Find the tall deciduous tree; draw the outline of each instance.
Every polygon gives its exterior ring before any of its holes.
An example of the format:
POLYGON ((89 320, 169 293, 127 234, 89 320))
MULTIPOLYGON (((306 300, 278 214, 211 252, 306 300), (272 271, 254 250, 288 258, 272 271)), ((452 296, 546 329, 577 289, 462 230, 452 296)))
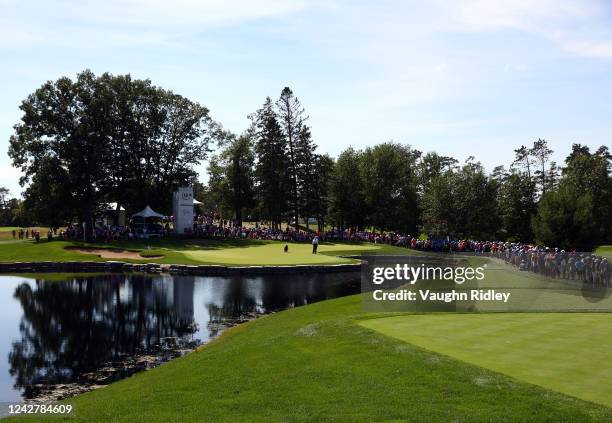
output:
POLYGON ((388 142, 366 149, 361 160, 361 168, 364 184, 365 202, 368 213, 368 223, 380 230, 391 230, 415 234, 418 219, 416 166, 421 153, 406 146, 392 142, 388 142))
POLYGON ((229 198, 234 214, 235 221, 238 226, 242 226, 243 216, 243 210, 254 207, 254 179, 253 170, 254 156, 252 148, 251 141, 248 136, 242 135, 230 143, 222 155, 225 161, 227 184, 228 189, 226 194, 229 198))
MULTIPOLYGON (((109 163, 108 146, 111 139, 107 130, 110 108, 102 86, 92 72, 86 70, 73 81, 68 78, 61 78, 54 82, 49 81, 25 99, 20 107, 24 114, 15 128, 15 133, 10 139, 9 155, 13 161, 13 165, 20 168, 24 174, 21 183, 26 184, 32 180, 34 185, 26 190, 26 201, 40 210, 47 210, 51 216, 56 212, 52 208, 60 206, 61 213, 75 215, 90 228, 97 207, 103 202, 107 183, 109 163), (53 197, 39 196, 48 186, 52 187, 53 197)), ((85 234, 89 235, 91 231, 86 229, 85 234)))
POLYGON ((612 239, 612 223, 610 217, 612 210, 612 157, 607 147, 603 146, 591 154, 589 147, 574 143, 571 153, 565 161, 566 165, 562 172, 557 190, 547 192, 540 203, 537 215, 533 221, 533 229, 537 240, 544 244, 586 250, 612 239))
POLYGON ((334 224, 340 228, 353 229, 364 228, 366 212, 365 207, 365 197, 363 176, 361 170, 362 153, 350 147, 339 154, 330 177, 329 197, 329 214, 334 224))
POLYGON ((145 203, 169 211, 172 190, 194 177, 194 166, 204 159, 211 141, 224 135, 219 126, 210 119, 207 109, 180 96, 154 86, 147 80, 132 80, 130 76, 114 76, 106 73, 97 78, 91 71, 83 71, 74 81, 65 77, 53 82, 49 81, 23 101, 21 108, 24 113, 10 140, 9 154, 15 166, 21 168, 24 174, 21 183, 29 186, 26 190, 26 203, 48 219, 69 220, 76 218, 90 226, 94 216, 106 201, 117 201, 132 209, 143 207, 145 203))

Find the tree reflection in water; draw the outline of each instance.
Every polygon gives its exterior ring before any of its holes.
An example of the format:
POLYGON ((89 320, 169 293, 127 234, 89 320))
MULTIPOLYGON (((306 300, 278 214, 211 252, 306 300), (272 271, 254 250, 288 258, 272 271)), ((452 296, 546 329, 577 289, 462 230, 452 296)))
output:
POLYGON ((190 337, 196 330, 193 314, 193 280, 184 282, 179 289, 178 301, 174 302, 175 292, 169 293, 168 288, 176 286, 163 280, 152 280, 142 275, 106 275, 91 277, 78 277, 65 282, 49 282, 37 280, 34 286, 22 282, 16 289, 13 296, 21 303, 23 314, 20 324, 21 339, 13 344, 12 351, 9 355, 10 371, 15 380, 15 388, 22 389, 26 398, 31 398, 33 385, 73 382, 80 375, 97 369, 105 363, 145 350, 157 344, 165 337, 190 337), (181 295, 186 299, 190 304, 181 304, 181 295))
POLYGON ((353 274, 327 274, 271 275, 263 277, 205 277, 158 275, 111 275, 70 277, 62 281, 45 281, 41 279, 18 283, 12 296, 20 303, 22 314, 19 327, 19 340, 13 343, 8 357, 15 390, 20 390, 25 398, 36 396, 38 389, 35 385, 50 385, 76 382, 83 384, 83 375, 99 370, 109 363, 120 363, 128 357, 150 356, 162 339, 175 337, 189 342, 196 337, 206 341, 216 336, 226 326, 249 319, 258 314, 271 312, 359 292, 359 278, 353 274))

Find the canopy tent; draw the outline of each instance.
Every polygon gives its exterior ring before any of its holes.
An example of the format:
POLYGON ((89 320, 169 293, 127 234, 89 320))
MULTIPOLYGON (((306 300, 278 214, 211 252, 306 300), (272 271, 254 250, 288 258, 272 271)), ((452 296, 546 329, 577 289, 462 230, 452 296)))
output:
POLYGON ((199 205, 203 204, 203 203, 199 201, 194 198, 193 200, 193 204, 195 205, 199 205))
POLYGON ((142 224, 137 224, 137 226, 142 225, 141 233, 137 228, 134 232, 145 238, 148 238, 152 236, 160 236, 159 231, 153 230, 154 231, 147 230, 147 219, 154 218, 162 219, 164 216, 158 213, 153 210, 147 205, 143 210, 139 212, 132 215, 132 218, 142 218, 142 224))
POLYGON ((132 217, 141 217, 147 219, 145 218, 155 217, 162 218, 165 216, 154 211, 147 205, 143 210, 139 212, 132 215, 132 217))
MULTIPOLYGON (((108 211, 113 211, 117 210, 117 202, 111 202, 105 204, 105 210, 108 211)), ((125 211, 125 209, 123 206, 119 206, 118 210, 121 211, 125 211)))

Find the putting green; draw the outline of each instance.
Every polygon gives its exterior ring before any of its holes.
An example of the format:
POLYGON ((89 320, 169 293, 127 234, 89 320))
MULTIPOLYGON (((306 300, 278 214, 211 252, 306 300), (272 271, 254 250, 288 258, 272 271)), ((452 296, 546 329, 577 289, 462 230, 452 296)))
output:
POLYGON ((607 257, 607 258, 612 259, 612 245, 605 245, 597 248, 595 251, 596 254, 607 257))
POLYGON ((612 314, 600 313, 527 313, 501 314, 444 314, 410 315, 364 320, 361 325, 406 342, 473 364, 497 371, 527 382, 590 401, 612 406, 612 314))
POLYGON ((350 250, 357 254, 362 251, 380 249, 375 245, 352 245, 327 243, 319 245, 318 254, 312 254, 312 246, 308 244, 289 243, 289 249, 286 254, 283 250, 285 243, 279 243, 220 249, 180 250, 187 258, 197 261, 231 265, 280 265, 303 264, 330 264, 351 263, 355 260, 324 254, 350 250))

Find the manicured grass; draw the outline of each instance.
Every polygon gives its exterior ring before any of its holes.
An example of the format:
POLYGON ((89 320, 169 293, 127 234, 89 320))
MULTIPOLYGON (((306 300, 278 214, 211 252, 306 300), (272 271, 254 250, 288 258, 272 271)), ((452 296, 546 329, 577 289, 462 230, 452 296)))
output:
POLYGON ((20 229, 19 227, 9 226, 0 226, 0 232, 12 232, 12 230, 16 230, 20 229))
POLYGON ((612 259, 612 245, 604 245, 606 246, 601 246, 596 249, 595 252, 598 255, 607 257, 608 259, 612 259))
POLYGON ((524 381, 586 400, 612 406, 612 314, 604 313, 537 313, 505 314, 457 314, 400 316, 362 321, 363 326, 418 346, 470 363, 500 372, 524 381))
MULTIPOLYGON (((0 227, 0 241, 14 240, 13 239, 12 231, 15 230, 17 231, 21 229, 20 227, 8 227, 4 226, 6 227, 0 227)), ((46 236, 48 229, 47 227, 29 227, 28 229, 40 230, 41 237, 46 237, 46 236)), ((22 228, 25 229, 27 228, 22 228)))
POLYGON ((120 259, 124 261, 160 263, 165 264, 205 264, 240 265, 280 265, 303 264, 335 264, 357 262, 353 259, 339 257, 349 255, 359 255, 363 253, 390 254, 415 254, 410 249, 366 243, 322 243, 319 247, 319 254, 312 255, 312 246, 308 243, 289 243, 289 253, 284 253, 283 248, 286 243, 274 241, 242 240, 214 240, 169 238, 160 240, 142 240, 87 244, 80 242, 55 240, 50 242, 43 240, 38 243, 32 241, 0 242, 0 262, 31 261, 102 261, 106 260, 95 255, 67 249, 65 247, 86 247, 122 249, 140 252, 143 257, 152 257, 141 260, 120 259), (156 258, 150 256, 162 256, 156 258))
MULTIPOLYGON (((413 346, 361 326, 361 319, 373 316, 363 313, 359 296, 352 296, 302 307, 271 315, 232 329, 199 351, 96 391, 64 401, 74 405, 76 412, 63 420, 70 422, 188 422, 214 421, 225 422, 336 421, 367 422, 375 421, 462 422, 510 422, 611 421, 612 409, 566 396, 413 346)), ((537 332, 538 314, 524 330, 537 332)), ((44 421, 42 416, 27 416, 17 421, 44 421)), ((591 362, 596 369, 601 363, 591 362)), ((601 383, 608 383, 602 374, 601 383)), ((560 356, 567 352, 557 351, 560 356)))
MULTIPOLYGON (((273 242, 260 245, 250 246, 242 248, 233 248, 218 250, 190 250, 182 252, 187 258, 206 263, 220 263, 230 265, 241 265, 245 264, 264 265, 317 264, 326 264, 349 263, 355 261, 335 256, 334 252, 347 252, 347 245, 342 244, 322 243, 319 247, 318 254, 312 254, 312 248, 311 244, 297 243, 286 244, 290 247, 287 253, 282 252, 285 243, 273 242)), ((360 244, 348 249, 352 254, 358 254, 365 251, 372 252, 378 249, 376 245, 360 244)))

